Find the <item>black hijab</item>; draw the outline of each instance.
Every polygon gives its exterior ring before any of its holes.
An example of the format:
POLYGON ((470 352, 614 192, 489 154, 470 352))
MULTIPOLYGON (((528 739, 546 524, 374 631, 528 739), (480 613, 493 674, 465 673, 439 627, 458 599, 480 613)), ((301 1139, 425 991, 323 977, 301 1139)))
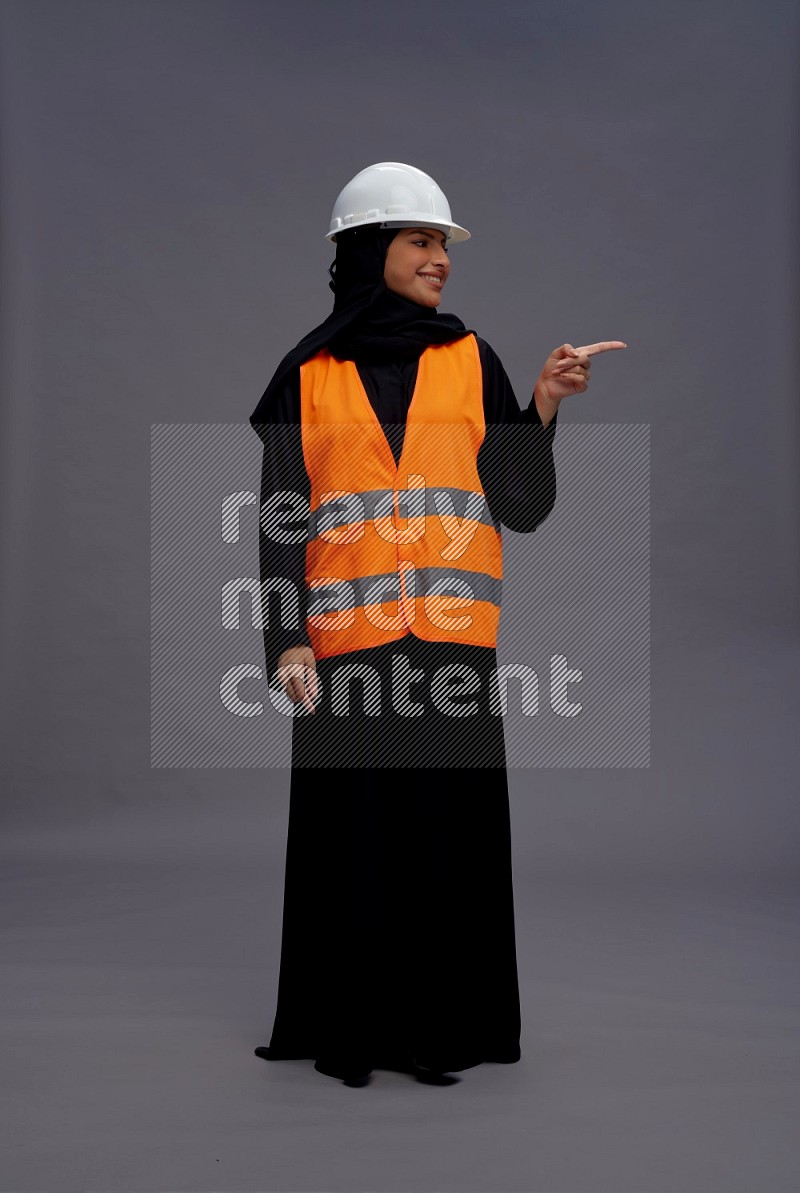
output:
POLYGON ((259 424, 268 424, 273 397, 293 369, 311 358, 325 347, 337 358, 373 363, 416 359, 430 345, 451 342, 471 333, 461 320, 453 314, 439 314, 436 309, 418 304, 390 290, 383 280, 386 252, 398 229, 382 229, 374 224, 337 234, 335 261, 329 271, 331 278, 329 285, 335 296, 333 311, 324 321, 304 336, 279 364, 249 421, 257 432, 259 424))

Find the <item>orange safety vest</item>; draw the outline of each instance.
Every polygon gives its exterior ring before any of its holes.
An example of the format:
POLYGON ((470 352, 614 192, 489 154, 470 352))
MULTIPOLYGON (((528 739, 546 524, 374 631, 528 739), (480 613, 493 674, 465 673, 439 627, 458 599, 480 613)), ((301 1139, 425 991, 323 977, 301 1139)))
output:
POLYGON ((311 486, 309 528, 306 551, 307 631, 317 659, 399 640, 411 632, 422 639, 495 646, 500 613, 502 576, 501 527, 491 516, 477 469, 477 454, 485 435, 482 371, 476 338, 471 334, 448 344, 427 347, 421 355, 398 465, 352 360, 338 361, 325 348, 299 368, 303 451, 311 486))

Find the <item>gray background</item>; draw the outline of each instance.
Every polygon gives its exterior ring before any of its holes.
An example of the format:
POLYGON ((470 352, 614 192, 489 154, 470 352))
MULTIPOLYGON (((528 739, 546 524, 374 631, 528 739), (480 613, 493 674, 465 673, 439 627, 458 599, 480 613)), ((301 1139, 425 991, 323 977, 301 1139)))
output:
POLYGON ((7 1154, 0 1179, 5 1190, 504 1190, 579 1193, 796 1189, 797 1047, 797 285, 797 4, 787 3, 348 4, 24 2, 2 5, 2 628, 4 761, 3 940, 7 1154), (282 769, 153 769, 149 765, 149 447, 151 423, 246 422, 280 356, 329 311, 327 222, 334 195, 360 167, 377 160, 412 161, 436 177, 474 240, 456 247, 444 305, 493 343, 525 405, 544 358, 556 345, 620 337, 631 347, 596 360, 590 390, 563 403, 558 422, 649 423, 652 434, 652 732, 650 768, 518 770, 510 775, 524 1040, 519 1066, 483 1065, 446 1090, 380 1071, 369 1088, 351 1091, 299 1061, 267 1066, 251 1050, 269 1039, 276 989, 289 773, 282 769))

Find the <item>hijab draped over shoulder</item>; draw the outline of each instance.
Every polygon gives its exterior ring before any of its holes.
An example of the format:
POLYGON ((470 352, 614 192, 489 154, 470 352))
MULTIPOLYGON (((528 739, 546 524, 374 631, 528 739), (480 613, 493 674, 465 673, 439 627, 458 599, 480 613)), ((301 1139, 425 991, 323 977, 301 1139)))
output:
POLYGON ((279 364, 249 421, 260 436, 259 426, 270 424, 273 399, 293 370, 326 347, 337 359, 357 360, 367 364, 391 360, 404 361, 416 359, 430 345, 451 342, 471 333, 458 317, 414 302, 390 290, 383 280, 385 256, 398 229, 383 229, 374 224, 339 233, 336 243, 336 258, 329 271, 331 278, 329 285, 335 296, 333 311, 327 318, 303 337, 279 364))

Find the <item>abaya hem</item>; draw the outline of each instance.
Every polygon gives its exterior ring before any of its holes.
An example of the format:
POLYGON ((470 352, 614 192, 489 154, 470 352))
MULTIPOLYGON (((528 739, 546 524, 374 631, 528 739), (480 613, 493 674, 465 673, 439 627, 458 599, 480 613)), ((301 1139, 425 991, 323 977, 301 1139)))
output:
POLYGON ((271 1061, 290 1060, 313 1060, 315 1072, 342 1080, 369 1074, 380 1069, 408 1072, 427 1070, 438 1073, 453 1073, 465 1071, 485 1063, 511 1064, 520 1062, 521 1052, 519 1047, 500 1050, 483 1051, 479 1056, 434 1054, 416 1055, 409 1051, 381 1054, 359 1066, 350 1058, 346 1061, 317 1056, 305 1050, 280 1049, 270 1044, 267 1056, 263 1048, 258 1055, 271 1061))

